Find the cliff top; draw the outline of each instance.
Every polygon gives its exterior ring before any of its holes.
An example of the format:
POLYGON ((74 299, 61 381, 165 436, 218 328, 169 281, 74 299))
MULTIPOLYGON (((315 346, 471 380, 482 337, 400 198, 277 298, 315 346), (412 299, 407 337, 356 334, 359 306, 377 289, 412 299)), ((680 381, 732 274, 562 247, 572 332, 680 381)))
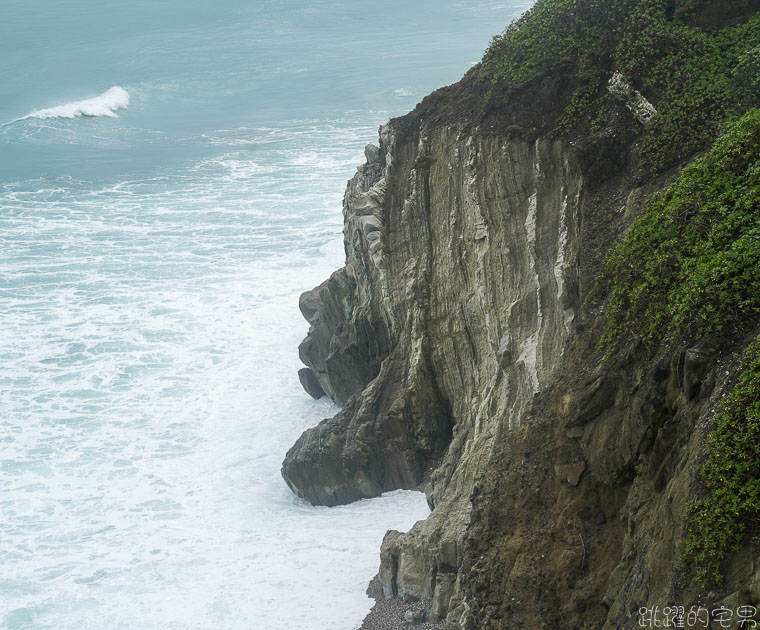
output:
POLYGON ((582 139, 603 133, 636 134, 637 156, 648 173, 663 172, 708 147, 725 128, 726 122, 760 102, 760 0, 538 0, 535 6, 493 39, 481 62, 457 84, 438 90, 422 101, 411 114, 396 121, 397 129, 413 128, 416 118, 434 124, 465 120, 487 132, 489 127, 512 127, 514 132, 536 137, 552 131, 582 139), (610 113, 621 96, 608 89, 612 76, 618 76, 655 109, 645 128, 630 128, 629 120, 618 121, 618 129, 609 130, 610 113))

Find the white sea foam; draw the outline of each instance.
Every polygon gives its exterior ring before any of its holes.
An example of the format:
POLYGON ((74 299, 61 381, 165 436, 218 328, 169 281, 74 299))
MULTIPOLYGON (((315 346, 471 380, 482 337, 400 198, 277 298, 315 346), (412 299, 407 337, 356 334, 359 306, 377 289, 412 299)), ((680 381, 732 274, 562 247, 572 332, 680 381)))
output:
POLYGON ((231 147, 172 174, 98 186, 69 178, 0 184, 0 303, 0 454, 0 628, 11 630, 87 630, 114 629, 347 630, 357 627, 372 605, 363 590, 377 569, 377 550, 387 529, 407 529, 430 512, 423 494, 400 492, 338 508, 314 508, 294 496, 279 476, 282 456, 304 430, 338 411, 328 400, 314 401, 299 387, 297 346, 308 326, 297 307, 299 293, 319 283, 343 261, 341 194, 372 127, 344 127, 313 136, 300 132, 312 123, 300 120, 278 135, 271 129, 227 130, 231 147), (283 137, 263 151, 238 150, 235 139, 283 137))
POLYGON ((18 120, 24 120, 33 118, 40 119, 66 118, 71 119, 84 116, 89 117, 118 117, 117 111, 126 109, 130 102, 129 92, 118 86, 114 86, 96 97, 59 106, 34 111, 18 120))
MULTIPOLYGON (((0 42, 8 59, 31 58, 52 42, 48 27, 65 29, 67 45, 55 37, 54 54, 31 75, 17 62, 4 76, 3 121, 26 114, 25 119, 0 129, 0 505, 0 627, 4 630, 303 630, 356 628, 372 605, 363 590, 377 570, 379 546, 387 529, 405 530, 430 513, 423 493, 399 492, 337 508, 314 508, 292 494, 279 475, 282 457, 304 430, 338 411, 327 401, 314 401, 299 387, 297 347, 309 325, 298 312, 298 294, 321 282, 344 261, 340 197, 381 121, 404 112, 409 100, 460 74, 460 61, 473 58, 493 28, 492 0, 444 0, 422 37, 413 23, 426 16, 425 6, 382 6, 359 21, 343 0, 327 13, 301 0, 282 3, 206 3, 189 0, 128 4, 112 37, 114 12, 103 1, 79 0, 80 11, 40 25, 32 2, 4 15, 8 33, 0 42), (366 44, 384 36, 384 16, 399 9, 416 15, 393 32, 392 54, 411 60, 402 73, 366 44), (64 96, 48 87, 60 80, 73 88, 103 71, 114 85, 64 96), (350 65, 335 62, 344 45, 358 54, 350 65), (49 101, 28 101, 43 85, 49 101), (137 108, 140 93, 150 97, 151 108, 137 108), (438 56, 440 37, 454 44, 438 56), (128 105, 129 120, 112 124, 128 105)), ((496 0, 506 7, 529 0, 496 0)))

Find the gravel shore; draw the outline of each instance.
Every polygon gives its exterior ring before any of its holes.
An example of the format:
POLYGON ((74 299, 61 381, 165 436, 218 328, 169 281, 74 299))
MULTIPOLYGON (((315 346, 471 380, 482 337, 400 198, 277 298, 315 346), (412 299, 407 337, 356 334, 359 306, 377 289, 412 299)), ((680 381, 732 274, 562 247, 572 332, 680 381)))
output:
MULTIPOLYGON (((407 611, 419 612, 430 608, 431 601, 406 603, 397 598, 391 599, 385 599, 379 577, 375 576, 367 588, 367 595, 375 600, 375 604, 360 626, 357 630, 441 630, 445 627, 443 622, 435 623, 428 622, 422 623, 409 623, 404 619, 407 611)), ((431 463, 425 473, 423 480, 414 490, 424 493, 433 471, 439 467, 443 458, 431 463)))
POLYGON ((376 601, 374 606, 358 630, 443 630, 444 623, 432 623, 428 622, 415 624, 408 623, 405 619, 405 612, 410 611, 416 612, 429 608, 431 602, 416 602, 407 604, 399 599, 385 599, 379 579, 377 575, 370 583, 366 593, 376 601))

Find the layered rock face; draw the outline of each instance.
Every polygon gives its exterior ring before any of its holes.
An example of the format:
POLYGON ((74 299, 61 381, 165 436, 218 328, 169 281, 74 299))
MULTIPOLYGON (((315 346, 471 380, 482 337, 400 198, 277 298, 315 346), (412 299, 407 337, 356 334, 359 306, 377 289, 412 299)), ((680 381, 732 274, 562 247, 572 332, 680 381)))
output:
MULTIPOLYGON (((421 483, 426 467, 441 455, 451 440, 450 455, 435 476, 430 499, 440 502, 461 461, 476 451, 481 459, 497 428, 490 420, 517 422, 526 403, 552 376, 571 328, 577 301, 577 217, 583 187, 577 166, 560 141, 510 139, 498 134, 483 135, 451 125, 400 135, 392 124, 382 130, 380 148, 367 148, 369 159, 350 183, 345 201, 347 266, 301 301, 313 328, 299 350, 322 389, 345 408, 337 417, 306 433, 288 454, 283 474, 295 491, 314 502, 331 505, 421 483)), ((477 470, 467 466, 468 476, 473 477, 477 470)))
MULTIPOLYGON (((646 198, 674 177, 675 171, 650 179, 639 174, 632 146, 651 116, 642 119, 612 84, 607 127, 591 138, 562 138, 551 131, 575 89, 560 69, 511 94, 509 102, 483 107, 484 94, 467 81, 429 96, 414 112, 381 128, 379 146, 367 146, 366 160, 348 186, 344 202, 346 266, 301 299, 301 309, 312 328, 300 348, 303 386, 315 397, 325 393, 343 407, 339 414, 304 433, 284 459, 282 475, 295 493, 318 505, 336 505, 423 483, 433 513, 408 533, 388 532, 381 550, 380 578, 386 597, 428 601, 430 618, 452 629, 634 627, 642 606, 694 602, 698 591, 678 585, 686 503, 694 494, 708 416, 730 380, 730 367, 709 342, 652 357, 635 343, 606 362, 596 347, 599 313, 585 310, 584 299, 599 272, 605 254, 630 225, 646 198)), ((760 602, 760 554, 749 552, 731 564, 725 592, 713 594, 712 604, 760 602)))
POLYGON ((367 147, 367 161, 349 184, 344 203, 346 265, 327 282, 302 298, 300 307, 313 326, 299 353, 322 390, 345 407, 337 416, 306 432, 286 456, 282 473, 293 491, 316 504, 333 505, 395 489, 419 486, 428 468, 445 454, 426 489, 434 513, 407 537, 396 536, 384 550, 383 581, 387 596, 435 599, 437 618, 445 618, 462 554, 462 540, 469 521, 470 497, 475 479, 485 471, 497 435, 520 422, 535 395, 554 380, 578 310, 578 226, 585 184, 575 157, 562 140, 526 136, 512 129, 486 132, 466 124, 446 124, 414 118, 394 121, 380 130, 380 147, 367 147))

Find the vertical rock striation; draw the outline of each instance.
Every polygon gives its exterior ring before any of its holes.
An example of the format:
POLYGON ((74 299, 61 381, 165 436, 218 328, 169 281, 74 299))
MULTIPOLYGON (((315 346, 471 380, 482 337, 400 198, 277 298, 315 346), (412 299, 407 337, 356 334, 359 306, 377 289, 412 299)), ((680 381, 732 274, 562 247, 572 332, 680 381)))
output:
MULTIPOLYGON (((701 602, 729 605, 760 603, 760 553, 746 553, 730 561, 725 588, 708 594, 679 584, 679 558, 684 545, 686 505, 694 496, 710 416, 732 381, 735 366, 710 339, 681 347, 645 348, 633 339, 607 361, 596 348, 604 313, 583 306, 608 250, 627 231, 646 199, 676 177, 679 166, 655 176, 641 165, 635 145, 658 119, 657 108, 606 60, 600 60, 604 124, 590 133, 557 133, 558 125, 579 85, 562 60, 520 87, 497 94, 471 73, 458 84, 435 92, 408 114, 380 128, 379 145, 366 147, 366 160, 349 183, 344 201, 346 265, 322 285, 301 297, 300 308, 312 327, 298 350, 305 365, 300 380, 311 396, 329 395, 342 411, 305 432, 286 455, 281 473, 293 492, 315 504, 331 506, 423 484, 433 512, 407 533, 389 532, 382 545, 379 576, 385 596, 426 602, 430 618, 453 630, 562 627, 611 628, 634 627, 641 606, 701 602)), ((732 21, 756 9, 754 3, 736 1, 732 21)), ((696 3, 714 10, 715 1, 696 3)))
POLYGON ((517 422, 525 405, 550 379, 569 334, 577 305, 577 253, 578 209, 583 189, 578 167, 561 141, 517 139, 452 125, 399 131, 397 122, 382 128, 380 148, 367 147, 368 160, 349 184, 344 207, 347 266, 301 300, 302 310, 313 326, 299 351, 324 392, 345 407, 338 416, 307 432, 288 454, 282 471, 291 488, 313 502, 330 505, 376 495, 388 489, 414 487, 422 481, 425 469, 449 447, 450 455, 433 478, 432 501, 437 504, 456 475, 458 463, 477 452, 479 458, 498 428, 491 420, 517 422))
MULTIPOLYGON (((301 300, 301 308, 312 327, 299 352, 322 390, 344 407, 338 415, 305 432, 285 457, 282 474, 294 492, 316 504, 334 505, 380 494, 389 489, 418 487, 431 465, 440 461, 426 490, 433 514, 408 535, 394 537, 384 548, 383 585, 387 596, 434 599, 437 618, 445 618, 463 556, 462 542, 470 517, 470 497, 476 479, 485 472, 495 440, 504 431, 521 423, 533 398, 555 378, 579 308, 579 220, 585 185, 577 159, 565 142, 505 125, 485 130, 465 121, 442 120, 428 114, 437 106, 429 102, 418 111, 381 128, 379 147, 367 146, 367 161, 349 183, 344 203, 346 266, 301 300)), ((552 83, 540 89, 562 94, 563 84, 552 83)))

